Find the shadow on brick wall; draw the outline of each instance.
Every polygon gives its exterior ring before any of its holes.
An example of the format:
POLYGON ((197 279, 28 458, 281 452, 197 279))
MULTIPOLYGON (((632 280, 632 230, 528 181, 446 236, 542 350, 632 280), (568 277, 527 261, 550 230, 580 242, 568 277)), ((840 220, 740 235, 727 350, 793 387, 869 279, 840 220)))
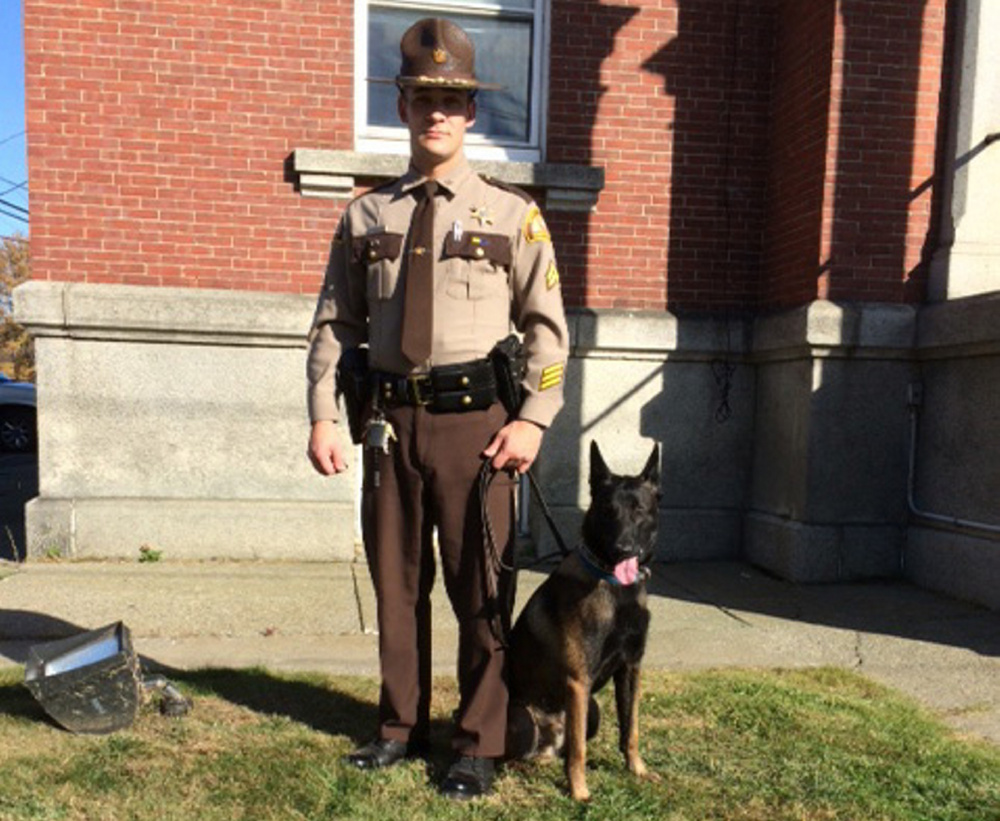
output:
POLYGON ((885 377, 873 366, 813 371, 804 314, 787 317, 782 333, 797 361, 779 364, 754 358, 752 320, 763 312, 799 307, 818 299, 868 303, 917 303, 924 299, 927 262, 939 243, 937 146, 941 140, 938 87, 945 67, 943 4, 934 0, 872 4, 858 0, 802 6, 785 2, 679 0, 676 32, 641 67, 662 77, 675 111, 665 139, 671 147, 670 189, 662 199, 669 212, 666 307, 677 317, 677 352, 662 370, 662 393, 642 408, 642 435, 663 441, 667 503, 694 509, 700 504, 738 516, 760 512, 797 524, 861 522, 876 528, 905 525, 905 373, 885 377), (865 407, 898 402, 898 426, 873 426, 865 407), (705 336, 705 318, 715 323, 715 340, 705 336))

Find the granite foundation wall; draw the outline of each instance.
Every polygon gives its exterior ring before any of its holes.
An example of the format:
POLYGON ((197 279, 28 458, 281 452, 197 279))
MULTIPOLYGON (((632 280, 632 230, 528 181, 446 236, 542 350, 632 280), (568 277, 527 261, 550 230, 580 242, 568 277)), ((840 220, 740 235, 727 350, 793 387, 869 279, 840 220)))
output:
MULTIPOLYGON (((921 308, 871 304, 844 306, 822 301, 748 323, 630 311, 572 311, 566 406, 547 436, 535 471, 562 534, 574 544, 588 502, 589 442, 597 441, 612 471, 635 474, 644 466, 654 441, 661 444, 662 492, 658 558, 666 561, 744 558, 784 578, 802 582, 906 576, 916 583, 1000 607, 1000 519, 996 512, 1000 475, 995 457, 1000 441, 1000 300, 993 294, 921 308)), ((305 456, 307 425, 303 383, 305 340, 313 299, 302 296, 31 281, 15 292, 17 317, 35 336, 39 392, 39 496, 26 508, 29 556, 137 557, 145 546, 169 558, 354 559, 359 552, 357 469, 332 480, 314 474, 305 456)), ((557 549, 535 501, 525 495, 524 521, 540 555, 557 549)))

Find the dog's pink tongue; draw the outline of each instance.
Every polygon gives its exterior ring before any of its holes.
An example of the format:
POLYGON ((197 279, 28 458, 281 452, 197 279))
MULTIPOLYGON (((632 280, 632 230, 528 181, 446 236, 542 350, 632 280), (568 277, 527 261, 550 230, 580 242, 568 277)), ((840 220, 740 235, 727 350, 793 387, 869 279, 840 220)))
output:
POLYGON ((630 585, 634 583, 638 577, 639 569, 638 559, 634 557, 619 563, 615 566, 614 573, 615 578, 623 585, 630 585))

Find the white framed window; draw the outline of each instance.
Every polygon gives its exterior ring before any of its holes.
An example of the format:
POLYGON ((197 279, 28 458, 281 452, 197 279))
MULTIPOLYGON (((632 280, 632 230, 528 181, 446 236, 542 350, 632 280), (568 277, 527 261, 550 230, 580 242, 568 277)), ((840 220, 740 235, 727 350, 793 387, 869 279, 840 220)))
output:
POLYGON ((502 90, 485 90, 478 92, 476 125, 466 134, 466 153, 472 159, 541 162, 544 133, 544 91, 546 87, 547 0, 442 0, 432 3, 415 0, 356 0, 355 25, 355 145, 357 151, 402 154, 409 153, 408 133, 398 119, 396 104, 397 90, 394 84, 368 82, 368 78, 393 78, 399 73, 399 41, 407 28, 422 17, 446 17, 461 26, 472 37, 476 47, 476 74, 480 81, 502 85, 502 90))

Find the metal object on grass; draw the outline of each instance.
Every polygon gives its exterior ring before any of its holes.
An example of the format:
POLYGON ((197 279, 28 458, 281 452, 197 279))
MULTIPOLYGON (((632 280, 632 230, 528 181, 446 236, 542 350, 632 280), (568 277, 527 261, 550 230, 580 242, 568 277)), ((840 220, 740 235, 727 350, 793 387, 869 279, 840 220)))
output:
POLYGON ((141 685, 139 664, 132 647, 130 632, 121 621, 65 639, 30 647, 25 673, 25 684, 48 714, 59 724, 72 732, 102 734, 113 732, 131 725, 141 702, 141 685))

